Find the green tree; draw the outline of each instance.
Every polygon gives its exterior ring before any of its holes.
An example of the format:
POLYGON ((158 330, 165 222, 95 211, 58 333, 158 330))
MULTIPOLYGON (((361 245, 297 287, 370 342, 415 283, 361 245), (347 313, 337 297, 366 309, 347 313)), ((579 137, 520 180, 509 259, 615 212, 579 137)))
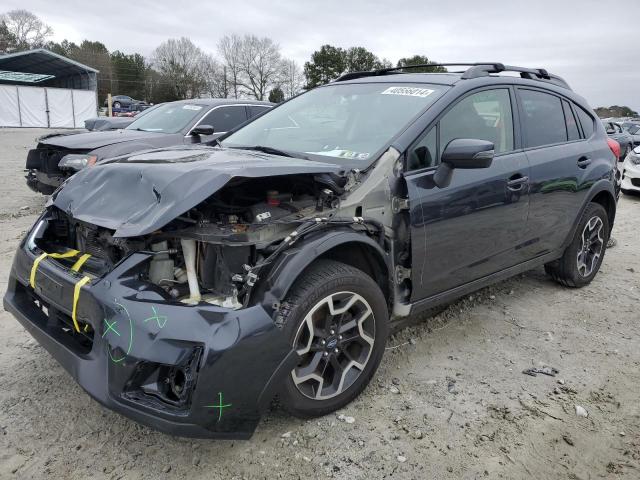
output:
POLYGON ((338 77, 345 72, 347 65, 346 51, 342 48, 329 45, 323 45, 319 50, 314 52, 311 56, 311 61, 304 63, 304 73, 306 80, 306 88, 313 88, 317 86, 325 84, 338 77))
POLYGON ((113 93, 125 94, 137 99, 146 99, 146 90, 147 66, 143 56, 137 53, 132 54, 128 54, 118 51, 111 52, 111 63, 114 88, 113 93))
POLYGON ((638 116, 638 112, 637 112, 626 106, 619 106, 615 105, 610 107, 599 107, 595 109, 596 114, 601 118, 618 117, 633 117, 638 116))
POLYGON ((65 39, 59 43, 54 42, 50 42, 44 47, 53 52, 66 57, 70 57, 71 53, 79 48, 78 45, 65 39))
MULTIPOLYGON (((401 58, 397 63, 397 67, 403 67, 415 65, 431 64, 438 63, 429 60, 427 56, 416 55, 406 58, 401 58)), ((436 66, 432 67, 427 67, 411 69, 411 72, 422 73, 438 73, 447 72, 447 69, 444 67, 439 67, 436 66)))
POLYGON ((382 64, 377 56, 363 47, 351 47, 346 52, 346 71, 350 72, 363 71, 368 71, 382 68, 382 64))
POLYGON ((284 101, 285 97, 283 90, 278 86, 275 86, 270 92, 268 98, 269 102, 276 103, 280 103, 284 101))
POLYGON ((0 20, 0 53, 7 53, 17 48, 17 44, 16 37, 9 30, 4 20, 0 20))
POLYGON ((117 87, 117 79, 113 76, 110 53, 106 46, 102 42, 85 40, 78 46, 72 43, 67 44, 68 51, 66 56, 71 59, 83 64, 99 70, 97 81, 99 103, 106 98, 108 93, 116 93, 114 87, 117 87))

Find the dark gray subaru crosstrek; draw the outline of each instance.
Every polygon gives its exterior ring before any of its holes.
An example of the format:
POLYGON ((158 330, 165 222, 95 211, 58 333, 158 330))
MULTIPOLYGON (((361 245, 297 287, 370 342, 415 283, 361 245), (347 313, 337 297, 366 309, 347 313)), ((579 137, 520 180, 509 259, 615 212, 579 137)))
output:
POLYGON ((411 74, 394 69, 350 74, 280 105, 211 146, 197 145, 122 156, 82 170, 59 189, 16 253, 4 305, 95 399, 112 409, 146 425, 177 435, 248 438, 275 395, 289 412, 302 417, 323 415, 345 406, 368 385, 382 357, 390 327, 400 320, 517 273, 543 265, 551 276, 566 287, 581 287, 591 282, 601 265, 616 212, 616 159, 603 128, 590 107, 563 80, 545 71, 494 64, 471 64, 461 73, 411 74), (499 75, 505 71, 519 72, 520 77, 499 75))

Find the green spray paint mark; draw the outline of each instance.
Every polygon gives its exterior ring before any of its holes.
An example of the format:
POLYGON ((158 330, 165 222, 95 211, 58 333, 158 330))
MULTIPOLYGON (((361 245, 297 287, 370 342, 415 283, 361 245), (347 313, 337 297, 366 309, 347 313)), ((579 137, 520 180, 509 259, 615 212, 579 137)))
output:
POLYGON ((158 315, 158 313, 155 308, 156 307, 151 306, 154 315, 145 319, 142 323, 146 323, 151 320, 155 320, 160 328, 162 329, 166 324, 168 319, 168 317, 164 315, 158 315))
POLYGON ((218 422, 220 421, 222 416, 223 410, 224 409, 232 406, 232 404, 224 404, 223 401, 223 396, 222 392, 218 392, 219 401, 218 399, 218 404, 210 405, 206 405, 205 408, 217 408, 218 410, 218 422))
POLYGON ((111 360, 115 363, 119 363, 123 361, 127 357, 130 352, 132 348, 133 340, 133 322, 129 313, 125 306, 121 304, 115 298, 114 300, 115 304, 119 306, 126 314, 128 319, 130 331, 128 346, 126 352, 122 357, 116 358, 112 355, 111 351, 108 347, 108 354, 111 360))
POLYGON ((120 336, 120 334, 115 328, 117 321, 115 320, 111 323, 106 319, 104 319, 104 321, 107 326, 107 327, 102 336, 103 339, 109 331, 113 331, 116 335, 120 336))

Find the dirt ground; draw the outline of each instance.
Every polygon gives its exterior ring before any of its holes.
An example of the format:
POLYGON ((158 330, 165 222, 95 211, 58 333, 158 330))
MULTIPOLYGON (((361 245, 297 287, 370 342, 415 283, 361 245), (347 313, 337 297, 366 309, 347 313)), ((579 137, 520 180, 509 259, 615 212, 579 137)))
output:
MULTIPOLYGON (((0 478, 133 479, 305 479, 309 478, 392 479, 528 478, 541 479, 640 478, 640 197, 622 197, 614 234, 618 244, 608 251, 602 268, 592 285, 580 290, 565 289, 547 279, 541 268, 481 291, 449 307, 445 312, 404 330, 390 339, 380 370, 363 395, 340 413, 311 421, 302 421, 275 410, 265 417, 251 441, 218 441, 175 438, 150 430, 106 409, 90 398, 8 313, 0 310, 0 478), (556 377, 523 375, 522 370, 543 364, 560 370, 556 377), (576 415, 576 405, 586 410, 588 417, 576 415)), ((26 152, 43 131, 0 129, 0 285, 4 291, 15 247, 44 204, 44 198, 27 190, 22 173, 26 152)))

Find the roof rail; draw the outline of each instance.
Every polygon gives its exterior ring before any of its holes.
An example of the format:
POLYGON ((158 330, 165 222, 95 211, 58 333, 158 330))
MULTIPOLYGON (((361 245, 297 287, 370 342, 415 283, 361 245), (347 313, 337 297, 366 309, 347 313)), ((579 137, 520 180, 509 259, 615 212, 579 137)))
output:
POLYGON ((519 72, 521 78, 535 80, 546 81, 561 87, 571 90, 567 82, 562 78, 556 75, 551 74, 545 69, 540 68, 536 69, 506 65, 499 62, 479 62, 477 63, 450 63, 422 64, 399 67, 394 67, 369 71, 350 72, 342 75, 334 81, 338 82, 374 76, 381 76, 404 70, 431 67, 444 67, 461 66, 468 67, 462 74, 461 79, 469 79, 481 77, 503 72, 519 72))

